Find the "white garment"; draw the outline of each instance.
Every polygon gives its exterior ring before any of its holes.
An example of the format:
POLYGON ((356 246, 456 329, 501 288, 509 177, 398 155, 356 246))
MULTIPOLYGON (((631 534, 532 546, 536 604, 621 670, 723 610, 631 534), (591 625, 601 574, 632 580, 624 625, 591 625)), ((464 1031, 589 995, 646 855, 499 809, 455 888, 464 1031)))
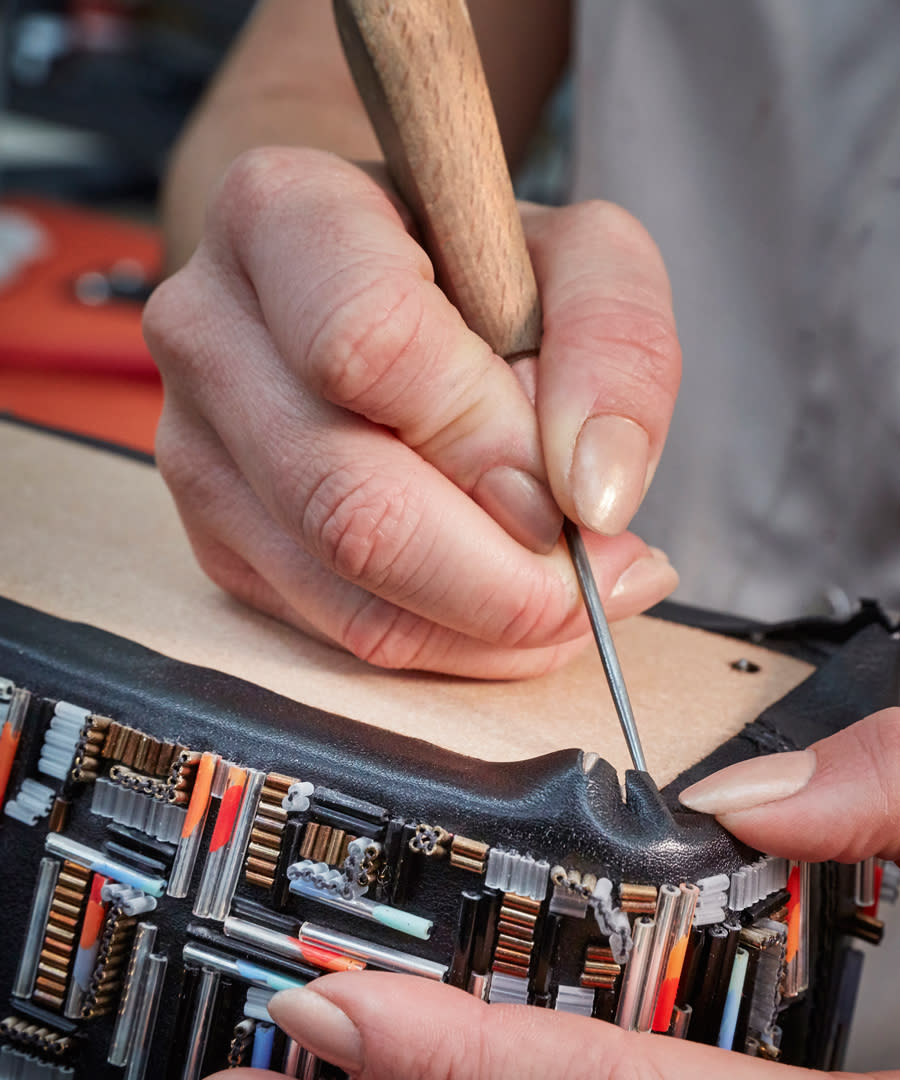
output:
POLYGON ((661 467, 634 527, 642 536, 666 549, 683 577, 678 599, 727 611, 779 619, 822 608, 827 593, 874 596, 900 609, 900 2, 896 0, 582 0, 575 29, 576 79, 574 199, 598 196, 620 203, 645 223, 661 248, 670 272, 685 363, 681 394, 661 467))

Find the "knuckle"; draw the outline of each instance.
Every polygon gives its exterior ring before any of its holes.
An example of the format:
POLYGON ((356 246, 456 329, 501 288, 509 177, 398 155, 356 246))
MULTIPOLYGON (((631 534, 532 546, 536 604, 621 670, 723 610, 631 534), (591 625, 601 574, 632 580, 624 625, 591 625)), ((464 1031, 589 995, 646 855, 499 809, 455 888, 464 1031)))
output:
POLYGON ((221 316, 209 275, 199 263, 201 256, 196 254, 186 266, 157 286, 146 305, 143 316, 143 333, 148 347, 163 378, 173 382, 208 377, 217 366, 220 350, 217 346, 222 337, 221 316))
POLYGON ((625 311, 619 315, 620 327, 611 327, 613 340, 620 339, 630 347, 630 361, 627 371, 628 379, 643 393, 659 392, 675 401, 681 374, 681 349, 674 326, 670 320, 652 312, 625 311))
MULTIPOLYGON (((522 1051, 518 1042, 509 1038, 510 1027, 522 1028, 522 1006, 503 1005, 479 1010, 478 1021, 457 1032, 457 1038, 450 1041, 450 1046, 445 1048, 444 1060, 451 1066, 445 1073, 452 1080, 460 1080, 465 1077, 489 1078, 508 1074, 508 1067, 522 1064, 509 1059, 522 1051)), ((523 1074, 529 1075, 527 1068, 523 1074)))
POLYGON ((559 338, 564 348, 597 358, 597 365, 604 365, 604 402, 609 407, 631 408, 636 403, 663 401, 667 406, 675 402, 681 377, 682 353, 673 319, 669 314, 636 302, 620 300, 571 315, 561 326, 559 338))
POLYGON ((900 814, 900 794, 896 782, 897 769, 900 764, 900 709, 892 708, 869 716, 830 738, 838 740, 817 767, 817 778, 823 785, 832 784, 847 791, 848 780, 856 785, 853 793, 845 796, 851 806, 856 799, 862 799, 858 811, 844 813, 835 822, 835 828, 830 832, 825 856, 840 862, 855 861, 867 854, 878 854, 886 858, 896 858, 898 850, 896 838, 900 814))
POLYGON ((316 248, 339 247, 356 228, 356 213, 368 201, 388 205, 383 192, 359 169, 330 152, 304 147, 263 146, 246 150, 229 165, 211 202, 209 222, 213 236, 223 238, 242 261, 248 256, 262 225, 300 237, 307 246, 316 248))
POLYGON ((871 715, 866 722, 873 731, 873 741, 885 765, 889 767, 894 771, 900 766, 900 707, 892 707, 871 715))
POLYGON ((455 1040, 443 1032, 433 1043, 422 1048, 423 1052, 417 1055, 413 1076, 421 1080, 466 1080, 473 1077, 478 1078, 486 1078, 494 1074, 483 1070, 482 1062, 476 1057, 467 1057, 463 1046, 464 1040, 455 1040))
POLYGON ((156 435, 154 453, 156 466, 164 481, 173 491, 182 488, 194 473, 189 467, 190 454, 180 433, 180 425, 171 415, 170 408, 166 404, 161 415, 156 435))
POLYGON ((569 1080, 592 1080, 601 1075, 607 1080, 655 1080, 655 1074, 645 1070, 643 1060, 638 1067, 637 1054, 618 1051, 625 1032, 611 1030, 585 1018, 580 1022, 581 1037, 573 1037, 571 1027, 568 1038, 558 1040, 554 1046, 552 1072, 547 1072, 546 1031, 538 1018, 532 1015, 527 1005, 492 1005, 482 1016, 480 1023, 471 1027, 468 1041, 461 1044, 460 1071, 452 1076, 472 1076, 485 1079, 500 1076, 534 1077, 548 1075, 565 1077, 569 1080), (602 1065, 598 1067, 597 1053, 602 1046, 602 1065), (537 1056, 530 1056, 530 1047, 538 1048, 537 1056), (474 1062, 477 1068, 467 1070, 474 1062))
POLYGON ((345 274, 339 302, 331 304, 311 338, 307 357, 316 389, 329 401, 344 408, 383 412, 415 382, 420 366, 416 360, 416 346, 420 339, 425 314, 420 275, 413 271, 395 270, 385 273, 383 265, 376 266, 364 259, 345 274))
POLYGON ((285 621, 290 621, 290 606, 277 596, 273 604, 272 589, 251 563, 247 561, 224 543, 212 537, 200 537, 188 530, 194 556, 200 568, 213 584, 244 604, 273 615, 285 621))
POLYGON ((410 623, 411 616, 398 608, 387 605, 377 597, 373 597, 348 623, 341 636, 341 644, 357 658, 373 665, 391 669, 402 669, 412 666, 421 647, 412 641, 417 628, 410 623))
POLYGON ((356 465, 331 470, 318 483, 306 500, 302 513, 301 532, 317 556, 333 571, 347 580, 361 584, 373 592, 384 588, 389 579, 408 580, 418 568, 418 559, 410 566, 410 554, 415 547, 420 516, 410 492, 402 483, 385 481, 374 472, 362 473, 356 465))
POLYGON ((252 232, 256 221, 276 203, 285 187, 297 177, 302 156, 302 151, 274 147, 256 147, 245 151, 231 162, 212 201, 210 220, 214 227, 223 227, 232 235, 242 236, 252 232))
POLYGON ((159 472, 172 493, 198 566, 214 584, 238 599, 252 606, 261 607, 265 591, 264 583, 252 564, 238 554, 227 541, 228 522, 224 533, 219 533, 210 521, 210 513, 219 501, 220 495, 215 468, 198 468, 197 456, 192 452, 189 437, 180 425, 173 423, 164 410, 157 434, 155 457, 159 472))
POLYGON ((897 788, 896 778, 900 762, 900 709, 893 708, 872 715, 857 726, 856 730, 875 781, 879 801, 885 817, 900 818, 900 792, 897 788))
POLYGON ((552 610, 552 601, 543 582, 539 582, 531 588, 515 593, 512 600, 505 605, 496 597, 490 597, 484 606, 490 606, 499 615, 499 624, 496 634, 492 635, 494 643, 505 647, 516 648, 527 647, 539 636, 543 637, 542 631, 546 633, 548 620, 552 610))
POLYGON ((662 261, 658 248, 647 230, 638 219, 620 205, 593 198, 570 208, 573 219, 577 216, 579 229, 601 237, 604 245, 621 254, 631 256, 643 262, 649 260, 661 268, 662 261))
POLYGON ((172 407, 167 400, 158 427, 155 448, 155 459, 159 473, 171 492, 182 520, 190 531, 195 521, 207 522, 205 534, 209 534, 209 522, 214 519, 224 523, 226 528, 232 526, 231 517, 221 517, 222 495, 234 484, 227 468, 213 456, 198 438, 198 433, 190 418, 172 407))
POLYGON ((255 605, 256 587, 259 579, 251 566, 220 542, 207 538, 202 540, 192 535, 191 542, 195 557, 200 568, 215 585, 244 602, 255 605))
POLYGON ((183 269, 164 281, 156 287, 145 305, 142 320, 142 327, 145 340, 156 362, 163 369, 170 358, 180 352, 185 331, 190 323, 193 305, 190 299, 191 289, 183 287, 188 273, 183 269))
MULTIPOLYGON (((604 1080, 668 1080, 670 1073, 648 1056, 637 1054, 634 1041, 624 1039, 610 1040, 609 1053, 604 1045, 604 1080)), ((597 1073, 585 1074, 585 1080, 589 1074, 595 1077, 597 1073)), ((635 1034, 626 1031, 624 1035, 635 1034)))
POLYGON ((334 242, 334 218, 341 218, 340 208, 346 199, 347 178, 344 174, 350 167, 332 154, 307 148, 262 146, 246 150, 231 162, 211 200, 207 222, 207 237, 212 248, 226 253, 245 270, 253 263, 254 253, 264 250, 271 235, 296 236, 309 244, 326 245, 334 242))
POLYGON ((439 643, 435 648, 437 638, 446 633, 444 629, 415 614, 384 602, 375 596, 373 610, 358 613, 345 628, 341 638, 342 646, 361 660, 378 667, 394 670, 417 669, 433 665, 443 653, 439 643))

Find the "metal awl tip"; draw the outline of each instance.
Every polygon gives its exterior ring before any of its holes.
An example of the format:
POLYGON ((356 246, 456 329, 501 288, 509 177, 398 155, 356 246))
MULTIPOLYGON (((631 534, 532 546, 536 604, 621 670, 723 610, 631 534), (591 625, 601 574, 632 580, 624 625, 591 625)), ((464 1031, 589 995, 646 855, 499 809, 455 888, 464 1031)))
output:
POLYGON ((624 678, 582 537, 578 527, 574 522, 566 518, 563 525, 563 531, 575 569, 577 577, 618 717, 635 770, 648 772, 624 678))

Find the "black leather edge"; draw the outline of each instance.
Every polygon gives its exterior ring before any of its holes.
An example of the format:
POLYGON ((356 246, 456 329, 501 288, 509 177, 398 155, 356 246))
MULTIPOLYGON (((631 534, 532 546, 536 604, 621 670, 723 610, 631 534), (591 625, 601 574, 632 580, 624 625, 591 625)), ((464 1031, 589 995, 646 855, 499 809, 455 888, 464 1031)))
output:
POLYGON ((626 802, 622 801, 617 773, 602 760, 585 776, 580 749, 563 750, 524 761, 505 763, 486 762, 297 703, 232 676, 176 661, 125 639, 88 626, 59 619, 0 598, 0 673, 44 696, 65 698, 169 738, 174 735, 197 748, 212 746, 222 754, 256 767, 285 772, 297 770, 323 783, 467 835, 482 835, 495 845, 599 861, 630 880, 651 882, 738 868, 748 852, 709 819, 665 804, 649 777, 628 773, 626 802))

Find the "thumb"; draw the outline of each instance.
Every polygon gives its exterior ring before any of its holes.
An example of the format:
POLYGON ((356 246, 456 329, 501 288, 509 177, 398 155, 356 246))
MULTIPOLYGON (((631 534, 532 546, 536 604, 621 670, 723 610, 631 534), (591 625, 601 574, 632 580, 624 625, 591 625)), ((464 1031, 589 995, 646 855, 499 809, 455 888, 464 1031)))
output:
POLYGON ((713 815, 742 841, 768 853, 798 860, 854 862, 875 856, 896 861, 900 855, 900 708, 890 708, 872 715, 803 751, 761 757, 733 764, 684 790, 679 797, 684 806, 713 815))
POLYGON ((729 1080, 794 1080, 810 1076, 806 1070, 777 1066, 712 1047, 630 1032, 597 1020, 527 1006, 488 1005, 458 989, 409 976, 356 971, 319 978, 307 988, 281 992, 269 1001, 269 1012, 286 1033, 316 1055, 347 1071, 356 1080, 540 1080, 564 1076, 568 1080, 659 1079, 696 1080, 697 1076, 729 1076, 729 1080))

